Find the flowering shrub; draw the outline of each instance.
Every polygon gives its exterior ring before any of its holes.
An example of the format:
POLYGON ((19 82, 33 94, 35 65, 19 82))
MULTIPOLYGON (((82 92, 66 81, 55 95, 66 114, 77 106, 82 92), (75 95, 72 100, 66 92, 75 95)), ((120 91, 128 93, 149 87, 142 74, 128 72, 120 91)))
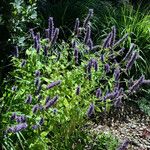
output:
POLYGON ((57 42, 59 33, 59 29, 54 27, 53 17, 50 17, 48 21, 48 29, 45 30, 45 38, 41 38, 39 33, 34 33, 33 29, 30 30, 34 43, 31 47, 26 50, 26 54, 24 59, 20 58, 18 49, 16 47, 16 54, 12 59, 15 69, 11 74, 11 76, 14 81, 14 85, 11 90, 9 82, 7 82, 6 91, 3 96, 4 109, 6 113, 3 116, 3 130, 5 130, 5 140, 12 139, 16 139, 16 134, 19 139, 27 141, 23 144, 15 144, 14 147, 27 147, 31 149, 35 149, 39 147, 43 149, 70 149, 74 144, 77 149, 83 148, 86 138, 83 129, 87 119, 89 119, 97 112, 109 111, 112 106, 117 107, 121 107, 122 101, 137 90, 142 84, 147 82, 143 75, 137 80, 133 82, 126 81, 124 77, 125 75, 128 77, 131 68, 138 57, 138 53, 134 51, 135 45, 131 45, 127 54, 124 54, 124 48, 122 48, 118 51, 116 50, 125 40, 128 36, 127 34, 120 40, 116 41, 116 28, 112 26, 112 30, 107 36, 102 46, 98 45, 94 46, 91 35, 91 25, 90 20, 93 15, 93 11, 91 8, 84 22, 82 27, 78 18, 76 19, 74 31, 71 39, 71 43, 63 41, 61 43, 57 42), (123 59, 119 61, 120 55, 123 59))

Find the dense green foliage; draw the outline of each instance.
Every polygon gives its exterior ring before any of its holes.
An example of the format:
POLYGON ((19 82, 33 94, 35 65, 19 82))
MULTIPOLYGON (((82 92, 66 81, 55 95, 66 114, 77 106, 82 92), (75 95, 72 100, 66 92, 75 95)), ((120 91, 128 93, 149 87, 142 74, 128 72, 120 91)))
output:
MULTIPOLYGON (((30 0, 10 0, 4 3, 3 12, 7 7, 10 10, 0 16, 1 23, 7 30, 9 35, 6 39, 4 48, 8 44, 13 47, 11 51, 14 55, 10 57, 10 63, 13 67, 12 71, 8 73, 2 85, 1 90, 2 97, 0 99, 0 119, 2 122, 0 125, 0 136, 3 149, 19 149, 63 149, 82 149, 89 147, 92 149, 107 150, 115 150, 118 146, 118 140, 109 134, 91 135, 87 127, 87 123, 90 119, 95 118, 99 113, 104 114, 115 108, 120 108, 129 98, 135 94, 141 85, 150 83, 150 81, 144 78, 149 76, 150 71, 149 64, 149 32, 150 26, 149 22, 150 16, 147 10, 141 12, 140 8, 133 7, 128 3, 124 3, 115 1, 118 6, 114 7, 114 3, 109 1, 89 0, 84 1, 79 0, 51 1, 46 0, 42 1, 30 0), (83 21, 87 8, 94 8, 94 18, 92 9, 83 21), (59 28, 54 28, 53 22, 53 18, 48 16, 54 16, 54 20, 59 28), (48 28, 43 31, 43 27, 45 27, 48 18, 48 28), (41 38, 38 30, 42 31, 41 38), (74 31, 71 30, 74 26, 74 31), (40 17, 38 19, 38 12, 40 17), (58 39, 58 33, 60 38, 58 39)), ((147 96, 138 102, 141 109, 149 115, 149 102, 146 101, 149 97, 149 92, 146 92, 147 96)), ((3 60, 7 59, 2 54, 3 60)), ((4 69, 1 66, 0 70, 4 69)))

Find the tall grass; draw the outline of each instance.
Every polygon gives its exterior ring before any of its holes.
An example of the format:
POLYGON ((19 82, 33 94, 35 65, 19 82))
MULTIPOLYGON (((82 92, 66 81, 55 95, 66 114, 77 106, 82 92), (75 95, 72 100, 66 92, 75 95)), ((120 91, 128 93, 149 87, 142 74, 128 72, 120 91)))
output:
POLYGON ((150 12, 147 7, 147 9, 141 11, 140 8, 140 4, 137 8, 133 8, 133 7, 131 4, 127 3, 126 4, 124 3, 121 7, 115 8, 113 6, 109 7, 106 7, 107 10, 105 14, 104 13, 103 21, 99 18, 99 14, 95 14, 97 15, 96 25, 100 28, 103 28, 103 32, 101 33, 105 33, 106 30, 113 25, 114 25, 117 27, 118 31, 118 35, 121 36, 125 33, 129 33, 128 44, 128 45, 131 43, 135 43, 137 46, 138 44, 138 51, 140 51, 141 59, 137 64, 136 64, 138 72, 140 69, 140 72, 146 74, 148 77, 150 74, 150 64, 149 60, 150 58, 149 54, 150 50, 150 42, 149 44, 150 38, 150 12))

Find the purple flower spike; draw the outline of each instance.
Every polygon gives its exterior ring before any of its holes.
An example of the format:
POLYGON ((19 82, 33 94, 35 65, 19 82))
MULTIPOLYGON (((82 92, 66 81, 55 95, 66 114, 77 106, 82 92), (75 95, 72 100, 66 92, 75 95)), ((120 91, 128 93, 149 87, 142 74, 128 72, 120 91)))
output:
POLYGON ((76 18, 74 30, 75 35, 77 35, 78 37, 79 33, 79 27, 80 23, 79 18, 76 18))
POLYGON ((27 60, 23 59, 21 65, 21 67, 25 67, 26 63, 26 61, 27 60))
POLYGON ((133 53, 130 60, 128 62, 126 66, 126 70, 132 69, 131 68, 133 65, 138 56, 138 52, 133 52, 133 53))
POLYGON ((31 29, 29 30, 33 39, 35 38, 35 37, 33 29, 31 29))
POLYGON ((51 41, 54 33, 54 26, 53 17, 49 17, 48 22, 49 34, 49 38, 51 41))
POLYGON ((145 78, 143 74, 130 88, 129 86, 129 90, 132 92, 135 91, 142 85, 145 78))
POLYGON ((89 48, 89 50, 92 50, 93 48, 93 43, 92 39, 88 39, 87 44, 87 45, 89 48))
POLYGON ((92 117, 91 116, 94 112, 94 105, 91 103, 88 109, 87 114, 88 117, 92 117))
POLYGON ((38 76, 35 80, 35 86, 38 87, 40 83, 40 80, 38 76))
POLYGON ((116 27, 114 25, 112 28, 112 39, 110 44, 111 48, 114 44, 116 39, 116 27))
POLYGON ((49 29, 45 29, 45 34, 47 39, 49 39, 49 29))
POLYGON ((120 76, 120 70, 121 69, 117 68, 114 70, 114 75, 115 81, 118 81, 120 76))
POLYGON ((39 122, 39 126, 40 124, 42 126, 44 123, 44 118, 42 117, 39 122))
POLYGON ((47 96, 45 101, 45 105, 49 102, 50 98, 50 96, 47 96))
POLYGON ((33 125, 32 128, 33 130, 37 130, 39 126, 40 125, 33 125))
POLYGON ((143 83, 146 84, 150 84, 150 80, 143 80, 143 83))
POLYGON ((12 88, 12 91, 16 91, 17 90, 17 86, 14 85, 12 88))
POLYGON ((17 116, 15 112, 11 115, 11 118, 9 119, 13 120, 16 119, 17 116))
POLYGON ((110 72, 110 68, 109 64, 105 64, 104 69, 106 73, 110 72))
POLYGON ((126 150, 127 148, 130 143, 130 141, 129 140, 125 140, 123 143, 117 150, 126 150))
POLYGON ((122 103, 122 97, 121 96, 117 98, 114 103, 114 107, 118 108, 121 107, 122 103))
POLYGON ((39 84, 39 87, 38 85, 36 92, 35 90, 35 95, 38 95, 40 92, 42 88, 41 84, 39 84))
POLYGON ((104 49, 109 47, 110 43, 109 43, 112 37, 112 33, 109 33, 105 40, 104 41, 103 47, 104 49))
POLYGON ((86 31, 84 39, 84 43, 87 44, 89 39, 91 39, 91 28, 89 24, 86 29, 86 31))
POLYGON ((54 32, 54 36, 53 36, 51 41, 51 45, 54 45, 55 44, 57 39, 58 39, 59 31, 59 29, 57 27, 54 32))
POLYGON ((130 56, 131 55, 133 50, 134 50, 135 46, 135 44, 133 43, 131 43, 130 47, 128 52, 123 59, 123 61, 128 60, 130 56))
POLYGON ((72 42, 72 48, 75 48, 76 46, 76 41, 74 39, 72 42))
POLYGON ((55 96, 52 100, 48 101, 46 105, 45 104, 45 109, 47 109, 54 105, 57 101, 58 100, 58 96, 55 96))
POLYGON ((93 15, 93 9, 89 9, 89 12, 85 20, 84 19, 83 27, 86 28, 89 23, 90 20, 93 15))
POLYGON ((60 84, 61 84, 61 80, 57 80, 59 81, 56 81, 52 83, 47 86, 47 89, 50 89, 60 84))
POLYGON ((95 71, 98 71, 98 63, 96 59, 93 63, 93 68, 94 66, 95 71))
POLYGON ((37 43, 39 44, 40 42, 40 33, 38 32, 36 36, 37 43))
POLYGON ((33 113, 37 113, 38 109, 39 109, 39 105, 37 104, 33 106, 32 111, 33 113))
POLYGON ((16 49, 15 53, 15 57, 18 58, 19 57, 19 53, 18 46, 15 46, 15 51, 16 49))
POLYGON ((31 104, 32 100, 32 96, 30 95, 28 95, 27 100, 26 98, 25 103, 30 104, 31 104))
POLYGON ((79 56, 78 52, 79 53, 77 48, 75 48, 74 51, 75 63, 78 64, 78 54, 79 56))
POLYGON ((48 47, 46 46, 44 46, 44 56, 48 56, 48 47))
POLYGON ((40 76, 40 71, 38 70, 35 71, 35 76, 38 77, 40 76))
POLYGON ((102 96, 102 93, 100 88, 99 87, 96 91, 96 97, 99 98, 102 96))
POLYGON ((104 54, 101 54, 100 59, 103 63, 104 61, 104 54))
POLYGON ((16 120, 18 123, 22 123, 26 122, 26 118, 23 114, 23 116, 16 116, 16 120))
POLYGON ((80 91, 81 87, 79 85, 76 89, 76 95, 79 95, 80 93, 80 91))
POLYGON ((27 123, 23 123, 16 125, 12 127, 9 127, 7 130, 7 132, 10 132, 15 133, 23 130, 27 128, 28 127, 27 123))

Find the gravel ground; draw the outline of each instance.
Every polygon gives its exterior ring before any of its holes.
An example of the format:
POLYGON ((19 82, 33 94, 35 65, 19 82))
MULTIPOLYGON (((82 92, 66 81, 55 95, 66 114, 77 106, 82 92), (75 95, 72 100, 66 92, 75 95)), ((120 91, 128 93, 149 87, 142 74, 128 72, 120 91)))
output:
POLYGON ((104 132, 106 133, 110 133, 119 139, 120 143, 127 139, 131 142, 130 143, 127 150, 150 150, 150 117, 144 114, 141 110, 137 109, 137 107, 127 105, 129 106, 128 107, 126 106, 123 108, 119 110, 114 110, 116 111, 109 113, 111 114, 104 115, 97 120, 101 120, 100 119, 102 120, 98 122, 98 121, 91 127, 91 132, 98 133, 104 132))

